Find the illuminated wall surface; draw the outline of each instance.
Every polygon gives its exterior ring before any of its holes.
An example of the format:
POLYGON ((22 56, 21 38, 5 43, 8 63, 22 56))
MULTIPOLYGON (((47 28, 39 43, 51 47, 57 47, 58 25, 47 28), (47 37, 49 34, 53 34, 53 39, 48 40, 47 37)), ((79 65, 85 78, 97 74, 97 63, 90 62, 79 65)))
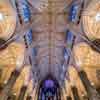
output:
POLYGON ((100 100, 100 0, 0 0, 0 100, 100 100))

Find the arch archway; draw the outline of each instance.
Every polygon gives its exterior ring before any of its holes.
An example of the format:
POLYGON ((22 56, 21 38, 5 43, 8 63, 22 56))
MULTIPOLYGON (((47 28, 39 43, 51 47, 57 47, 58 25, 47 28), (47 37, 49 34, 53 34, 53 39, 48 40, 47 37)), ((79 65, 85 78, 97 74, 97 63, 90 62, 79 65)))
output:
POLYGON ((56 79, 49 75, 49 77, 48 75, 45 79, 40 82, 40 84, 38 94, 38 100, 61 100, 60 89, 60 87, 56 79))

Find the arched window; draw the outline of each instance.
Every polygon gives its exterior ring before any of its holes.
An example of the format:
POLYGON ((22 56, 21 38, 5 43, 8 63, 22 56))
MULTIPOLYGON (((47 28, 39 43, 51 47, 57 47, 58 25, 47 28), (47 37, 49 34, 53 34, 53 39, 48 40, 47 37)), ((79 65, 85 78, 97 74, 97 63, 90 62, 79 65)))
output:
POLYGON ((60 90, 58 82, 53 78, 49 76, 49 77, 46 78, 42 81, 41 81, 38 94, 38 100, 60 100, 60 90))

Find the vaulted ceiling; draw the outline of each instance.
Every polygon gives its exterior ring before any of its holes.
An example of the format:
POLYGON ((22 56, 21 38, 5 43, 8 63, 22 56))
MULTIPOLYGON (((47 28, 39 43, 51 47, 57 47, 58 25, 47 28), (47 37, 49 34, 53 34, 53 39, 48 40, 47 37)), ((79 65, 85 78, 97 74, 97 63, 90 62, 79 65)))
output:
MULTIPOLYGON (((0 92, 1 100, 21 100, 33 98, 32 100, 36 100, 37 98, 40 83, 48 76, 54 77, 58 83, 60 87, 61 95, 61 100, 66 100, 71 97, 74 100, 88 100, 82 98, 89 98, 89 100, 100 100, 100 95, 97 91, 100 87, 100 0, 75 0, 77 1, 71 0, 1 0, 0 3, 0 92), (9 98, 14 96, 14 98, 10 99, 9 98)), ((43 99, 38 99, 41 100, 43 99)), ((52 99, 55 100, 57 99, 52 99)))

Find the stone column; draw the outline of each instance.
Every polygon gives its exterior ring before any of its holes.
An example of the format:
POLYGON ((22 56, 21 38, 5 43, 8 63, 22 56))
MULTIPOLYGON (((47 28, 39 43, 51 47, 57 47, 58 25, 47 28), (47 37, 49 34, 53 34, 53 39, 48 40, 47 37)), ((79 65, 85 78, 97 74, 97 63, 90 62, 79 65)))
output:
POLYGON ((22 86, 21 91, 20 89, 20 93, 18 99, 19 100, 24 100, 25 95, 27 88, 27 86, 22 86))
POLYGON ((71 89, 74 99, 75 100, 80 100, 77 88, 74 86, 72 86, 71 89))
POLYGON ((93 87, 88 79, 88 78, 85 72, 83 70, 79 72, 78 73, 78 74, 87 92, 89 99, 90 100, 100 100, 100 96, 94 87, 93 87))
POLYGON ((26 100, 32 100, 32 97, 31 96, 27 96, 26 100))
POLYGON ((7 100, 16 100, 16 96, 14 95, 12 95, 8 97, 7 100))
POLYGON ((66 99, 67 100, 72 100, 71 96, 67 96, 66 99))
POLYGON ((19 73, 16 69, 15 71, 13 71, 9 79, 8 80, 8 81, 5 85, 2 92, 3 94, 0 100, 7 100, 8 97, 10 92, 16 81, 20 73, 20 71, 19 73))

